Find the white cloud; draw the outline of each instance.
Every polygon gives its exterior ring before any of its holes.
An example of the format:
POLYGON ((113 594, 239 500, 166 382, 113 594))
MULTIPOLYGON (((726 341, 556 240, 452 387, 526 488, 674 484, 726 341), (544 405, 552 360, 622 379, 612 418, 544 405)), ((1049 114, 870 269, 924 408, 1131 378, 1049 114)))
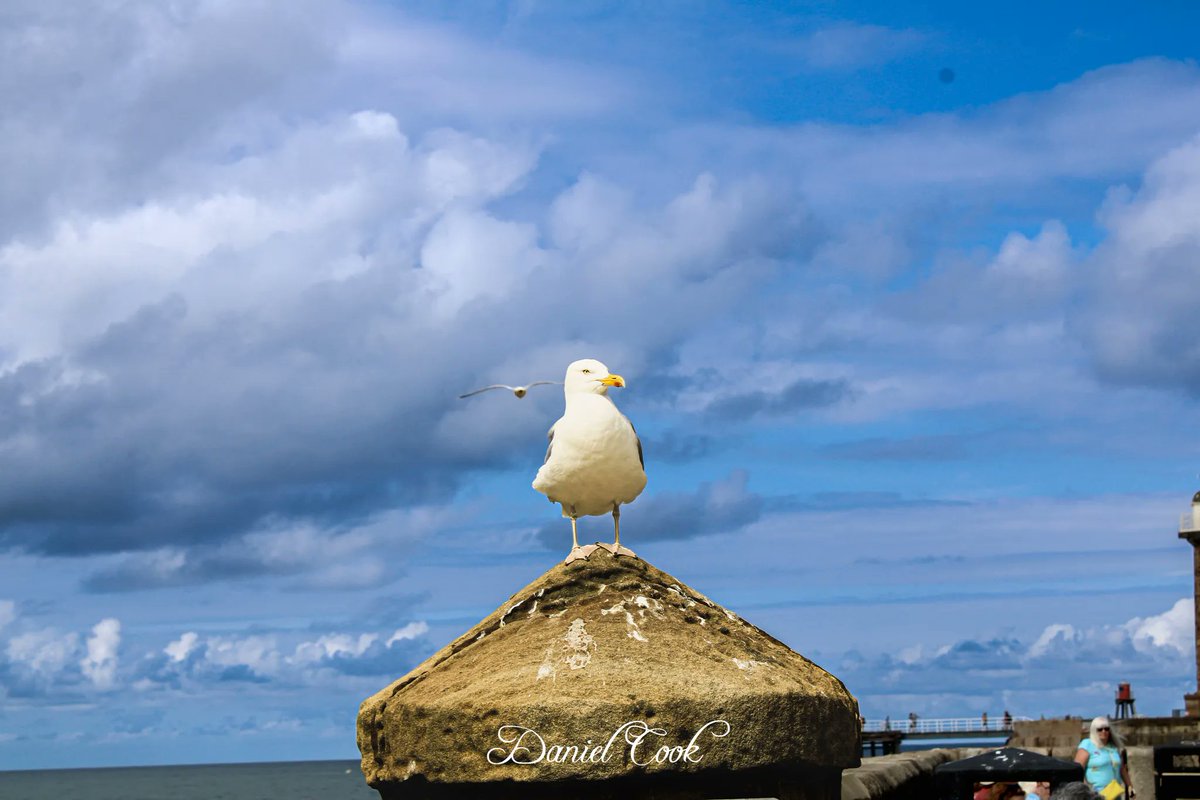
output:
POLYGON ((389 647, 396 642, 415 639, 428 633, 430 627, 424 620, 409 623, 401 628, 397 629, 385 643, 389 647))
POLYGON ((92 634, 86 641, 86 655, 80 663, 84 675, 97 689, 109 689, 113 686, 118 665, 118 651, 121 640, 121 626, 119 620, 112 618, 106 618, 93 627, 92 634))
POLYGON ((461 211, 449 213, 442 217, 429 233, 421 252, 421 264, 437 297, 435 308, 442 320, 453 319, 468 303, 482 297, 495 301, 505 301, 514 291, 545 258, 536 245, 536 231, 533 226, 499 221, 487 214, 461 211))
POLYGON ((29 631, 10 638, 5 651, 9 660, 43 679, 50 679, 62 672, 74 661, 79 648, 79 636, 74 633, 63 634, 53 629, 45 629, 38 631, 29 631))
POLYGON ((197 634, 191 631, 183 633, 179 639, 171 642, 162 650, 173 662, 182 662, 195 650, 199 638, 197 634))
POLYGON ((1100 374, 1115 381, 1186 389, 1194 395, 1200 391, 1200 351, 1186 332, 1200 310, 1200 285, 1196 280, 1196 265, 1200 258, 1200 136, 1162 156, 1147 171, 1138 191, 1113 191, 1100 217, 1108 233, 1079 278, 1088 302, 1078 316, 1078 323, 1100 374))
POLYGON ((882 64, 916 51, 926 43, 927 37, 919 32, 911 29, 892 29, 876 25, 844 22, 816 30, 801 41, 800 50, 803 57, 812 68, 831 70, 846 70, 882 64))
POLYGON ((139 662, 129 686, 140 692, 177 687, 183 684, 198 686, 234 683, 251 684, 274 683, 278 685, 326 685, 332 674, 359 676, 397 675, 409 670, 426 645, 421 641, 430 628, 426 621, 413 621, 389 635, 377 631, 335 632, 308 639, 292 633, 203 635, 189 630, 156 653, 147 653, 139 662))
POLYGON ((1194 599, 1184 598, 1177 601, 1168 611, 1155 616, 1132 619, 1123 626, 1131 637, 1135 646, 1141 651, 1151 651, 1155 648, 1164 647, 1173 649, 1182 654, 1194 653, 1195 643, 1194 599))
POLYGON ((292 660, 301 663, 311 663, 335 656, 359 657, 379 638, 376 634, 364 633, 356 637, 345 634, 336 634, 323 636, 314 641, 301 643, 297 646, 292 660))
POLYGON ((245 667, 260 676, 269 677, 276 675, 280 669, 282 661, 275 636, 253 635, 245 637, 221 636, 210 637, 205 640, 205 658, 214 665, 225 667, 245 667))
POLYGON ((715 125, 674 131, 671 146, 707 164, 718 157, 748 170, 767 162, 781 173, 790 175, 813 206, 839 219, 901 208, 925 209, 921 228, 958 222, 960 210, 991 212, 998 198, 1019 202, 1022 207, 1039 207, 1061 180, 1119 180, 1193 137, 1200 124, 1200 68, 1191 63, 1151 59, 1104 67, 1045 91, 1013 96, 973 111, 922 114, 871 126, 807 122, 784 128, 715 125))
POLYGON ((1068 624, 1055 623, 1047 626, 1029 648, 1026 654, 1033 659, 1046 655, 1053 650, 1072 646, 1076 643, 1078 635, 1074 627, 1068 624))
POLYGON ((1003 636, 985 640, 968 639, 938 646, 923 642, 904 647, 895 655, 884 654, 870 659, 855 652, 843 657, 839 676, 851 686, 870 715, 894 714, 910 708, 924 709, 922 716, 949 716, 978 715, 982 708, 998 715, 1006 707, 1016 714, 1092 714, 1111 705, 1117 681, 1132 680, 1142 710, 1178 706, 1185 691, 1194 684, 1189 599, 1184 599, 1162 614, 1121 623, 1086 627, 1063 623, 1047 624, 1031 644, 1003 636))
POLYGON ((1116 665, 1126 661, 1139 662, 1147 658, 1174 660, 1194 653, 1193 599, 1185 598, 1179 600, 1163 613, 1147 617, 1135 617, 1123 623, 1081 628, 1067 623, 1054 623, 1046 626, 1034 642, 1023 654, 1027 664, 1063 662, 1110 664, 1116 665))

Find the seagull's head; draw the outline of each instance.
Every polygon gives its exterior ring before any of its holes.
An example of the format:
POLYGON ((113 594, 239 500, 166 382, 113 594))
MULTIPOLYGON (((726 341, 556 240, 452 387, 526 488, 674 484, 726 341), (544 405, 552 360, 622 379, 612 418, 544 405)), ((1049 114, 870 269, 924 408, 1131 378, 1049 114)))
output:
POLYGON ((610 386, 625 387, 625 381, 620 375, 612 374, 606 365, 596 359, 583 359, 571 363, 567 369, 564 384, 566 393, 582 393, 605 394, 610 386))

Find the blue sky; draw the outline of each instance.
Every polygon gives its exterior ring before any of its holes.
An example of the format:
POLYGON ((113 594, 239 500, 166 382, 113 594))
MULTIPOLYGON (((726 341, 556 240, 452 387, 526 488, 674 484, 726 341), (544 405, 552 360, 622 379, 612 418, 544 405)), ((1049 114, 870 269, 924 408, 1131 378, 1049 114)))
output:
MULTIPOLYGON (((649 489, 622 514, 623 539, 642 556, 772 633, 845 680, 868 717, 1085 714, 1110 711, 1116 681, 1132 680, 1142 713, 1168 714, 1194 686, 1190 552, 1174 530, 1200 480, 1200 352, 1193 332, 1200 296, 1200 92, 1195 5, 1160 3, 1132 15, 1114 4, 1015 4, 996 16, 968 4, 795 3, 308 3, 299 11, 259 2, 100 3, 66 8, 31 1, 8 4, 0 32, 0 534, 0 768, 353 757, 356 705, 486 614, 566 554, 570 528, 530 485, 562 401, 556 388, 456 399, 484 383, 558 379, 571 359, 596 356, 629 381, 616 398, 644 438, 649 489)), ((608 520, 589 519, 585 537, 608 539, 608 520)))

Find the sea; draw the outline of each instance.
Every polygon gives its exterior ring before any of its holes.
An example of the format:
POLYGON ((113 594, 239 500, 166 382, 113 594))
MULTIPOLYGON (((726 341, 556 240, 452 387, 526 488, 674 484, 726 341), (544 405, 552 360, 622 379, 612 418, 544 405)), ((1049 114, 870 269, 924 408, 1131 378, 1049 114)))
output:
POLYGON ((379 794, 366 785, 358 761, 321 761, 52 770, 0 771, 0 800, 65 800, 70 797, 91 800, 281 800, 378 800, 379 794))

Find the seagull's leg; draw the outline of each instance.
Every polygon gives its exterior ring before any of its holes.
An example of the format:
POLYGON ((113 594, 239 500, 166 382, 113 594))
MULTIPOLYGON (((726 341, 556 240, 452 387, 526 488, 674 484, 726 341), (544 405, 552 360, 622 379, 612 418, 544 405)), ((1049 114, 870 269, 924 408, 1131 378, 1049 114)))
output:
POLYGON ((619 504, 614 501, 612 514, 614 522, 615 542, 613 545, 600 545, 615 556, 624 555, 632 556, 636 557, 635 553, 629 549, 621 546, 619 538, 619 519, 620 517, 619 504))
POLYGON ((568 564, 578 559, 586 559, 596 548, 595 544, 582 547, 578 544, 577 533, 577 513, 574 506, 570 506, 568 515, 571 521, 573 540, 573 546, 564 563, 568 564))

